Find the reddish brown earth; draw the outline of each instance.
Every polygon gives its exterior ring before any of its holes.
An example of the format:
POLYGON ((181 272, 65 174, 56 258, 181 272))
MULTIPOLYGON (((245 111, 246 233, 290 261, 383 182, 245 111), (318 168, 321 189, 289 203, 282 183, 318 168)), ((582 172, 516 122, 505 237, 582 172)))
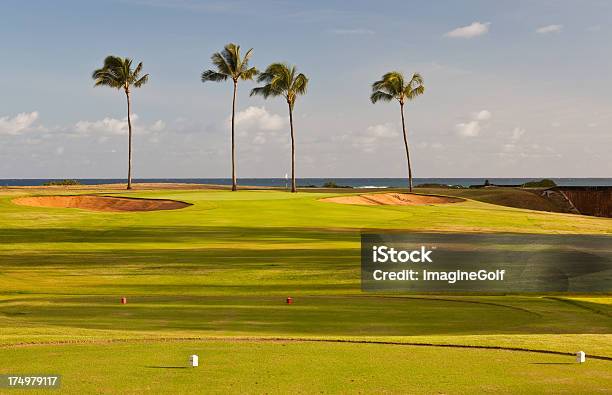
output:
POLYGON ((334 197, 321 199, 323 201, 344 204, 367 205, 399 205, 403 206, 412 205, 419 205, 440 204, 455 203, 464 201, 464 199, 451 197, 400 193, 385 193, 383 194, 372 194, 334 197))
POLYGON ((173 210, 190 206, 191 204, 183 202, 171 200, 131 198, 89 195, 78 195, 76 196, 45 196, 23 197, 11 200, 14 204, 27 206, 38 207, 77 208, 95 211, 126 212, 139 211, 173 210))

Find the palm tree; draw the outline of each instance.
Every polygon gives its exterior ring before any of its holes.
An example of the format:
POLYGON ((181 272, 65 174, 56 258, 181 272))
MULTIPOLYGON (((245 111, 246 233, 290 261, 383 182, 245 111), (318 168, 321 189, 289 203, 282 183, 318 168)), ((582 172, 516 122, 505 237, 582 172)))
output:
POLYGON ((226 80, 231 77, 233 84, 233 96, 232 105, 231 128, 232 171, 232 192, 237 190, 235 158, 235 111, 237 88, 238 80, 251 80, 258 74, 258 70, 254 67, 249 67, 249 60, 252 54, 253 48, 249 49, 242 59, 240 53, 240 46, 232 43, 225 46, 222 52, 214 53, 211 58, 212 62, 215 66, 217 70, 205 70, 201 75, 202 82, 213 81, 217 82, 226 80))
POLYGON ((258 78, 258 82, 265 82, 265 86, 254 88, 251 92, 251 96, 256 95, 260 95, 266 98, 270 97, 283 96, 286 100, 288 105, 291 135, 292 161, 292 183, 291 192, 297 192, 296 186, 295 169, 295 142, 293 120, 293 111, 296 99, 298 95, 302 95, 306 93, 308 78, 302 73, 297 74, 297 68, 284 63, 275 63, 268 66, 266 70, 258 78))
POLYGON ((94 71, 92 77, 95 81, 95 86, 106 86, 118 89, 123 89, 126 95, 127 101, 127 115, 129 142, 128 143, 128 166, 127 189, 132 189, 132 134, 130 89, 133 87, 138 88, 147 83, 149 75, 147 74, 140 76, 143 66, 142 62, 138 63, 137 67, 132 70, 132 59, 115 56, 109 56, 105 58, 103 67, 94 71))
POLYGON ((370 97, 373 104, 379 101, 390 101, 395 99, 400 103, 402 125, 404 142, 408 166, 409 182, 409 190, 412 192, 413 187, 411 162, 405 124, 404 113, 404 105, 406 101, 410 101, 423 94, 425 90, 423 83, 423 79, 419 73, 414 73, 409 81, 406 83, 403 75, 399 72, 388 72, 382 76, 381 80, 377 81, 372 84, 372 93, 370 97))

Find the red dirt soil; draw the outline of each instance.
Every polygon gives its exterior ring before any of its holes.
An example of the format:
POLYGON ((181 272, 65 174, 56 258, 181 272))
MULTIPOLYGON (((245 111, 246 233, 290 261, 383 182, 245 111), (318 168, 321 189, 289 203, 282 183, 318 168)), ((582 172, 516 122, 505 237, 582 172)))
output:
POLYGON ((13 199, 13 203, 19 205, 37 207, 76 208, 95 211, 118 212, 149 211, 182 209, 191 205, 191 204, 179 201, 158 199, 151 199, 133 198, 87 195, 78 195, 76 196, 44 196, 24 197, 13 199))
POLYGON ((455 203, 464 201, 465 199, 450 197, 400 193, 386 193, 384 194, 372 194, 334 197, 321 199, 323 201, 343 204, 366 205, 398 205, 402 206, 421 205, 455 203))

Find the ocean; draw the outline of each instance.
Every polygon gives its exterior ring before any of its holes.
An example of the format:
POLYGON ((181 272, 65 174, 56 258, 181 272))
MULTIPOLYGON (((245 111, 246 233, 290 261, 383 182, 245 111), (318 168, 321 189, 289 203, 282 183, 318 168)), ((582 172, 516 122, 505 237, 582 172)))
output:
MULTIPOLYGON (((407 178, 331 178, 301 178, 297 179, 298 186, 321 186, 328 182, 333 182, 338 185, 358 188, 372 188, 407 187, 407 178)), ((132 181, 136 183, 183 183, 231 185, 231 179, 225 178, 139 178, 132 181)), ((459 186, 482 185, 487 178, 413 178, 414 186, 421 184, 439 184, 459 186)), ((612 178, 551 178, 558 186, 612 186, 612 178)), ((238 185, 284 187, 291 181, 284 178, 239 178, 238 185)), ((62 179, 0 179, 0 186, 39 186, 51 181, 58 181, 62 179)), ((488 178, 490 184, 503 185, 518 185, 531 181, 537 181, 542 178, 488 178)), ((83 185, 93 185, 115 183, 124 183, 126 179, 76 179, 83 185)))

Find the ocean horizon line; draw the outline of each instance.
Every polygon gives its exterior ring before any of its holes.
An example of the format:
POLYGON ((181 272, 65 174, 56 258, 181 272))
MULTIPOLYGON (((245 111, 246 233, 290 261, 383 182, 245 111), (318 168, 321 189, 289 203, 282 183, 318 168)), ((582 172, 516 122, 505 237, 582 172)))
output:
MULTIPOLYGON (((567 177, 563 178, 557 177, 424 177, 422 178, 414 178, 414 184, 438 184, 442 185, 467 187, 471 185, 482 185, 487 181, 492 184, 507 185, 519 185, 527 182, 540 180, 546 178, 552 180, 559 186, 612 186, 612 178, 600 177, 567 177)), ((320 186, 327 182, 332 182, 340 186, 358 188, 383 188, 406 187, 407 178, 397 177, 303 177, 297 179, 298 185, 303 187, 320 186)), ((84 185, 112 184, 125 182, 125 178, 8 178, 0 180, 0 186, 41 186, 48 182, 59 181, 67 179, 74 180, 84 185)), ((191 177, 181 178, 134 178, 134 183, 174 183, 231 185, 231 178, 215 177, 209 177, 195 178, 191 177)), ((238 178, 239 184, 254 186, 281 187, 287 186, 289 180, 285 178, 250 177, 238 178)))

